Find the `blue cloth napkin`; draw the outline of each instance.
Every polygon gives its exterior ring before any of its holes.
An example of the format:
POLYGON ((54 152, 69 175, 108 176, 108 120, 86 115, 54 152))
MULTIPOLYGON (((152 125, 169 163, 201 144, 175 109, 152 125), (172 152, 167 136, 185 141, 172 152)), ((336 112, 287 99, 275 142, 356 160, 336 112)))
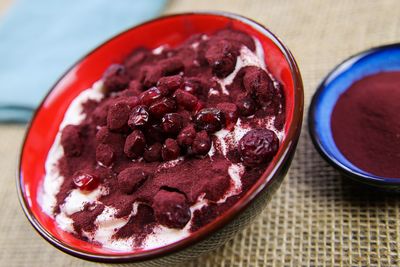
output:
POLYGON ((158 15, 164 7, 166 0, 82 0, 17 0, 4 17, 0 21, 0 121, 29 121, 33 111, 50 88, 65 70, 93 48, 114 35, 138 23, 158 15))

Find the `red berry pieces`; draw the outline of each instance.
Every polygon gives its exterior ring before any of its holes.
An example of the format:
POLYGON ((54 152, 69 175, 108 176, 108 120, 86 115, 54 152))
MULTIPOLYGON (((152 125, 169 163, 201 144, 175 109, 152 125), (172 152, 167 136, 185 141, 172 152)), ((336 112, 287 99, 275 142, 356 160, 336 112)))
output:
POLYGON ((239 44, 239 46, 244 45, 246 45, 250 50, 255 51, 255 43, 252 37, 242 32, 231 29, 225 29, 221 30, 216 33, 216 37, 223 38, 226 40, 230 41, 230 42, 239 44))
POLYGON ((203 130, 203 131, 197 133, 194 139, 192 146, 192 150, 194 154, 199 155, 206 155, 209 151, 211 148, 211 140, 206 131, 203 130))
POLYGON ((169 97, 165 97, 157 101, 150 106, 149 110, 151 114, 154 118, 160 119, 161 118, 166 114, 172 112, 174 112, 176 109, 176 104, 175 100, 169 97))
POLYGON ((279 145, 279 139, 273 131, 266 129, 254 129, 245 134, 239 142, 238 147, 241 158, 244 164, 248 166, 254 166, 260 164, 269 162, 276 153, 277 153, 279 145))
POLYGON ((128 89, 127 91, 134 96, 139 96, 142 92, 142 88, 143 90, 142 84, 136 80, 131 80, 129 84, 128 89))
POLYGON ((72 157, 80 156, 83 150, 84 142, 82 139, 80 130, 79 126, 73 125, 67 125, 62 131, 61 140, 61 144, 63 148, 65 156, 72 157))
POLYGON ((229 130, 233 130, 238 118, 238 109, 236 105, 233 103, 226 102, 222 103, 217 104, 217 108, 221 110, 224 114, 226 119, 226 126, 229 130))
POLYGON ((167 113, 162 119, 161 126, 164 132, 168 134, 175 135, 179 133, 183 126, 182 123, 182 118, 180 114, 174 113, 167 113))
POLYGON ((164 161, 168 161, 173 160, 179 157, 180 153, 180 149, 178 144, 175 139, 167 138, 162 148, 161 154, 164 161))
POLYGON ((266 105, 272 100, 274 93, 274 88, 272 80, 264 70, 258 67, 250 67, 246 69, 246 72, 243 78, 243 84, 248 94, 255 97, 256 100, 261 104, 266 105))
POLYGON ((139 104, 139 98, 137 96, 129 95, 127 92, 127 90, 125 91, 128 95, 125 99, 125 100, 130 108, 131 109, 135 107, 139 104))
POLYGON ((140 80, 141 80, 144 87, 145 88, 149 88, 156 85, 157 81, 162 77, 162 71, 160 67, 158 66, 146 66, 141 69, 140 80))
POLYGON ((147 142, 150 143, 158 142, 163 143, 166 137, 160 124, 156 123, 158 124, 153 124, 146 127, 144 130, 147 142))
POLYGON ((196 131, 193 124, 189 124, 184 128, 182 130, 179 134, 177 138, 177 140, 178 144, 182 147, 187 147, 191 146, 196 136, 196 131))
POLYGON ((150 52, 148 49, 141 47, 135 49, 126 59, 124 63, 124 64, 128 69, 137 67, 138 65, 139 64, 143 62, 148 56, 150 52))
POLYGON ((105 166, 109 166, 114 162, 115 158, 115 154, 111 146, 106 144, 99 144, 96 149, 96 159, 100 164, 105 166))
POLYGON ((143 169, 136 167, 131 167, 126 169, 125 169, 119 173, 117 177, 118 185, 120 191, 127 194, 131 194, 139 188, 145 182, 148 177, 148 173, 146 173, 143 169))
POLYGON ((146 125, 149 122, 150 118, 149 111, 147 107, 143 105, 138 106, 134 107, 129 117, 128 124, 132 129, 146 125))
POLYGON ((213 43, 206 52, 205 56, 209 65, 212 67, 213 74, 219 78, 223 78, 227 76, 232 73, 235 67, 236 63, 237 56, 238 54, 229 42, 224 40, 220 40, 220 41, 213 43))
POLYGON ((138 158, 143 155, 144 150, 146 143, 145 138, 143 134, 140 130, 134 130, 127 138, 125 142, 124 149, 124 153, 130 158, 134 158, 134 159, 138 158))
POLYGON ((154 143, 154 144, 145 149, 143 156, 146 161, 149 162, 161 161, 161 155, 162 145, 159 143, 154 143))
POLYGON ((107 124, 108 106, 106 105, 98 105, 94 110, 92 114, 92 120, 96 125, 100 126, 104 126, 107 124))
POLYGON ((115 131, 120 131, 126 129, 127 124, 129 117, 130 112, 130 108, 128 104, 124 101, 120 101, 111 106, 108 111, 107 120, 107 126, 110 130, 115 131))
POLYGON ((236 105, 238 109, 240 115, 245 117, 250 116, 254 114, 256 110, 256 104, 254 100, 249 96, 241 95, 239 95, 236 101, 236 105))
POLYGON ((129 78, 128 74, 127 74, 124 66, 117 64, 113 64, 107 69, 103 75, 104 83, 105 86, 108 92, 113 92, 120 91, 127 88, 127 87, 129 83, 129 78))
POLYGON ((198 103, 198 101, 197 97, 187 92, 180 89, 177 89, 174 95, 178 104, 178 105, 182 106, 186 109, 192 111, 190 110, 195 110, 198 103))
POLYGON ((225 117, 224 113, 220 110, 216 108, 204 108, 197 113, 194 120, 197 129, 200 130, 204 130, 208 132, 209 133, 213 133, 223 128, 225 124, 225 117))
POLYGON ((82 189, 80 190, 90 191, 94 190, 99 184, 99 182, 100 182, 98 177, 92 174, 86 172, 80 171, 76 171, 78 172, 75 172, 72 178, 73 180, 73 182, 77 188, 82 189))
POLYGON ((160 224, 170 228, 181 229, 188 223, 191 217, 191 213, 189 204, 183 194, 176 192, 172 192, 164 190, 160 190, 154 197, 154 200, 152 206, 155 213, 155 217, 160 224))
POLYGON ((168 95, 174 93, 177 89, 182 88, 183 84, 183 79, 181 75, 175 75, 171 76, 163 77, 158 81, 157 86, 162 94, 164 95, 168 95))
POLYGON ((179 72, 183 71, 184 67, 184 66, 181 60, 177 58, 166 58, 168 59, 164 59, 158 62, 161 67, 162 75, 163 76, 169 76, 177 74, 179 74, 179 72))
POLYGON ((145 91, 139 96, 139 100, 142 105, 149 106, 153 103, 155 102, 162 97, 160 90, 156 87, 153 87, 145 91))

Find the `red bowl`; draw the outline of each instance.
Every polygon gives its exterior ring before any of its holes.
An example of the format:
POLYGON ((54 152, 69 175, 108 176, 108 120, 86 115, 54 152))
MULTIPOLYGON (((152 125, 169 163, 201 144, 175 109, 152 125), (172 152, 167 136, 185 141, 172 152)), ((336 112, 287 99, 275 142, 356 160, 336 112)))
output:
POLYGON ((293 56, 281 41, 267 29, 252 20, 237 15, 226 13, 214 12, 210 13, 189 13, 162 17, 145 23, 130 29, 112 38, 85 56, 67 71, 53 87, 38 108, 33 118, 23 144, 21 153, 17 179, 17 186, 21 205, 31 224, 45 239, 58 248, 72 255, 89 260, 105 262, 131 262, 151 259, 163 264, 177 262, 196 256, 203 252, 220 246, 253 219, 261 210, 281 182, 286 173, 294 152, 301 129, 303 108, 303 89, 300 74, 293 56), (38 192, 45 175, 45 160, 56 135, 64 114, 72 100, 82 91, 92 86, 94 82, 100 79, 104 71, 110 64, 119 62, 134 49, 141 46, 155 48, 164 44, 176 46, 194 33, 211 33, 228 26, 245 32, 259 39, 265 51, 265 59, 273 75, 283 84, 286 101, 286 112, 285 137, 277 154, 261 177, 235 205, 215 220, 188 237, 175 243, 156 249, 131 252, 119 252, 97 246, 78 239, 72 235, 59 229, 54 220, 43 212, 37 200, 38 192))

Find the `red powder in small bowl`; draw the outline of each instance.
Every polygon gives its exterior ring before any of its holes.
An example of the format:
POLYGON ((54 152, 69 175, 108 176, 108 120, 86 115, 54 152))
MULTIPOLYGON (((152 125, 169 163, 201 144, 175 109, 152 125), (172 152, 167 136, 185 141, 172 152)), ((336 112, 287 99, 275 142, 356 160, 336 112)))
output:
POLYGON ((365 77, 351 85, 339 98, 332 112, 331 123, 332 132, 335 143, 344 156, 357 167, 365 171, 378 176, 387 177, 396 177, 400 178, 400 72, 383 72, 365 77))

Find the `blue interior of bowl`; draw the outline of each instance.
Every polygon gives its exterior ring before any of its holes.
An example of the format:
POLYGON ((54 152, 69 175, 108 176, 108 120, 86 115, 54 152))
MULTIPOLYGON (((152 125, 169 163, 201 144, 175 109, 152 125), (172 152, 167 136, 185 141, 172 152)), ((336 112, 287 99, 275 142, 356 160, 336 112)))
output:
POLYGON ((357 55, 347 60, 341 64, 331 73, 328 76, 320 86, 313 100, 310 114, 311 130, 316 143, 325 155, 338 166, 351 173, 375 180, 384 181, 392 180, 394 178, 385 178, 373 175, 360 169, 345 158, 336 145, 334 141, 331 129, 331 114, 336 103, 341 94, 347 90, 354 82, 361 79, 366 76, 380 72, 391 71, 400 71, 400 44, 396 44, 372 49, 357 55))

